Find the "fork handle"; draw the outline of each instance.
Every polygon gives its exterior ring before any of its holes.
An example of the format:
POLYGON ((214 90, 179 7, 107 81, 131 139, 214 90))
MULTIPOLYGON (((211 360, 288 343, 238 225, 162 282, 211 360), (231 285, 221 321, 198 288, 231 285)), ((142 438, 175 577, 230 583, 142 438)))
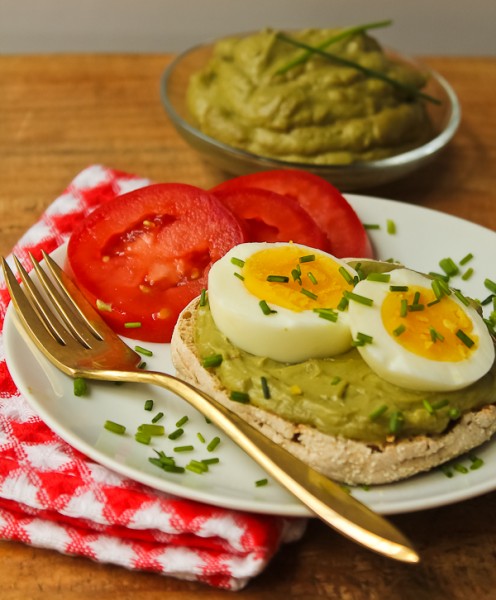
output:
POLYGON ((414 563, 419 562, 419 557, 409 540, 392 524, 357 500, 341 486, 322 475, 276 444, 240 417, 190 384, 171 375, 158 372, 141 370, 132 373, 132 380, 163 387, 184 399, 214 423, 251 457, 272 477, 297 498, 313 513, 330 526, 354 541, 379 553, 400 561, 414 563))

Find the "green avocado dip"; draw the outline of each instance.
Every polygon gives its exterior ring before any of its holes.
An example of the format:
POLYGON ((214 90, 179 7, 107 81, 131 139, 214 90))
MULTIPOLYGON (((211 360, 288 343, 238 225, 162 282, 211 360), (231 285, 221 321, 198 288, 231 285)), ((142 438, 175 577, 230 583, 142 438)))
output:
MULTIPOLYGON (((385 158, 419 146, 432 137, 433 131, 423 100, 417 96, 411 97, 386 81, 369 76, 358 69, 331 61, 325 57, 314 54, 304 62, 282 73, 278 72, 291 61, 301 56, 302 50, 279 38, 277 31, 268 29, 247 37, 223 39, 215 45, 211 59, 203 69, 192 75, 187 92, 188 109, 196 125, 207 135, 229 145, 260 155, 285 161, 312 164, 341 164, 385 158)), ((425 86, 428 76, 408 64, 390 59, 375 39, 366 33, 357 33, 327 46, 326 51, 384 74, 402 84, 419 90, 425 86)), ((315 47, 342 30, 324 29, 306 29, 291 34, 291 38, 315 47)))
POLYGON ((287 364, 250 354, 235 347, 216 327, 207 304, 198 309, 195 331, 195 343, 201 358, 222 355, 222 363, 211 369, 227 390, 247 393, 251 404, 278 415, 291 422, 311 425, 323 433, 372 443, 421 434, 438 434, 444 431, 465 412, 493 403, 496 398, 496 363, 484 377, 467 388, 450 392, 420 392, 400 388, 383 380, 367 366, 355 348, 334 358, 314 359, 295 364, 287 364), (267 388, 262 384, 262 377, 266 380, 267 388))

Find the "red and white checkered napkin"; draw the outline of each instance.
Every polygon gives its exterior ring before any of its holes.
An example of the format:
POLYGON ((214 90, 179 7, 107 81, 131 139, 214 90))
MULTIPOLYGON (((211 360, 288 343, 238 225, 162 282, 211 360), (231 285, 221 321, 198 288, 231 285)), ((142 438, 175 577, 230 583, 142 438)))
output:
MULTIPOLYGON (((238 590, 263 570, 282 543, 297 540, 304 532, 305 520, 259 515, 219 508, 167 495, 123 477, 92 461, 71 447, 50 430, 31 409, 14 384, 6 366, 1 333, 9 297, 3 279, 0 283, 0 537, 135 569, 147 570, 184 579, 201 581, 224 589, 238 590)), ((30 251, 38 258, 42 250, 52 251, 67 239, 75 223, 97 206, 119 194, 147 184, 147 180, 99 166, 92 166, 80 173, 33 227, 20 240, 12 251, 24 260, 30 251)))

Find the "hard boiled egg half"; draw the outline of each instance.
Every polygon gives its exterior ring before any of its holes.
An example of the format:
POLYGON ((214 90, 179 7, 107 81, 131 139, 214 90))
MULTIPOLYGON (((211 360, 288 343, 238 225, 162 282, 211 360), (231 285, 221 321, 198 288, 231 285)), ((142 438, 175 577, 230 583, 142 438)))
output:
POLYGON ((319 250, 292 243, 247 243, 235 247, 213 265, 209 273, 208 288, 209 305, 216 326, 235 346, 250 353, 283 362, 295 363, 314 358, 334 357, 356 347, 369 367, 385 380, 405 388, 428 391, 448 391, 466 387, 486 374, 494 363, 495 355, 494 343, 483 320, 470 301, 461 294, 418 273, 404 268, 395 268, 387 273, 372 273, 363 278, 345 262, 319 250))
POLYGON ((493 341, 483 320, 467 298, 447 287, 433 284, 433 280, 411 270, 402 268, 394 270, 390 273, 360 281, 353 290, 355 300, 351 300, 348 308, 351 332, 362 357, 373 370, 385 380, 406 388, 427 391, 446 391, 460 389, 469 385, 482 377, 493 365, 495 354, 493 341))
POLYGON ((356 272, 343 261, 321 251, 301 245, 284 243, 247 243, 236 246, 213 265, 209 273, 208 284, 209 303, 213 319, 220 331, 236 346, 255 355, 264 356, 283 362, 299 362, 311 358, 328 357, 343 353, 351 347, 352 340, 347 311, 339 312, 337 308, 345 290, 352 290, 356 272))

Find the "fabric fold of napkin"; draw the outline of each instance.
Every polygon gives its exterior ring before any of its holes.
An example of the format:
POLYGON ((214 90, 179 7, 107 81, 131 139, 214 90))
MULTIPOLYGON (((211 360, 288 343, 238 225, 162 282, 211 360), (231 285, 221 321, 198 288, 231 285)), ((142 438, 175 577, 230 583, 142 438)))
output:
MULTIPOLYGON (((5 361, 2 332, 9 296, 2 277, 0 281, 0 539, 17 541, 132 569, 151 571, 188 580, 196 580, 227 590, 239 590, 264 569, 282 544, 297 540, 303 535, 307 520, 256 514, 220 508, 173 496, 154 490, 109 470, 91 460, 70 446, 49 429, 30 407, 15 386, 5 361)), ((39 220, 16 244, 13 251, 27 267, 29 252, 39 259, 42 251, 52 252, 69 238, 74 224, 101 204, 121 194, 148 184, 149 180, 94 164, 81 172, 49 207, 39 220)))

